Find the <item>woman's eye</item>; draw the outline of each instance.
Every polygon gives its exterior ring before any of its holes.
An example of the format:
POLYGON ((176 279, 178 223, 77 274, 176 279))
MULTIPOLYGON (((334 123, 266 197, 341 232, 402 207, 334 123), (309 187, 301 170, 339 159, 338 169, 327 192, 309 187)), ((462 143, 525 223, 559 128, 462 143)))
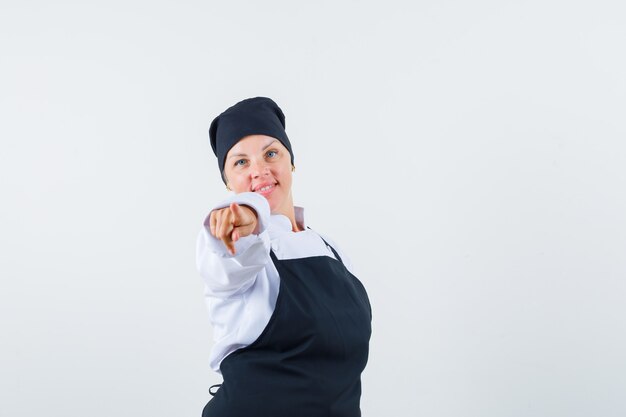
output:
POLYGON ((272 150, 273 151, 268 151, 267 154, 267 156, 272 157, 276 156, 277 154, 277 152, 272 150))
POLYGON ((241 160, 237 160, 234 165, 237 166, 241 166, 245 164, 245 159, 239 159, 241 160))

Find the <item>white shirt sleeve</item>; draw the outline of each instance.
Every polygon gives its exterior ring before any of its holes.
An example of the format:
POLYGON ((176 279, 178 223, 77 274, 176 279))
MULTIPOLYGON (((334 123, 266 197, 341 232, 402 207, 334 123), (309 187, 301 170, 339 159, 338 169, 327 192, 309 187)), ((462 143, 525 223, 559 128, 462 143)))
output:
POLYGON ((202 228, 197 238, 196 253, 196 262, 197 268, 205 283, 207 294, 222 297, 228 297, 246 291, 253 283, 258 273, 270 260, 270 240, 267 230, 269 224, 270 212, 269 204, 264 197, 252 192, 243 192, 245 193, 234 194, 214 207, 212 211, 226 207, 233 203, 251 206, 256 212, 259 224, 259 235, 252 234, 241 238, 235 243, 236 255, 230 254, 222 241, 211 235, 209 225, 210 212, 206 217, 202 228))

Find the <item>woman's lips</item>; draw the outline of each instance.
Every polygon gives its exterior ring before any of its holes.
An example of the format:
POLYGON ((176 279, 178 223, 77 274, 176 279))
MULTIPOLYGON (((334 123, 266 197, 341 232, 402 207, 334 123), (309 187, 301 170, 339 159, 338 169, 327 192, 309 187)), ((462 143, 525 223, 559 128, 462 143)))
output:
POLYGON ((268 196, 274 191, 276 184, 269 184, 258 188, 255 192, 262 195, 266 197, 268 196))

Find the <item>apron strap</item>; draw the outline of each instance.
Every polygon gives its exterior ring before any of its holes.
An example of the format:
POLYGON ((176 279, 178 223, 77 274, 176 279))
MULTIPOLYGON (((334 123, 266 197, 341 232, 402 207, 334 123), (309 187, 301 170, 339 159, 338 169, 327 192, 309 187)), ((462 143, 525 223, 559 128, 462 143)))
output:
POLYGON ((209 392, 211 396, 215 396, 217 392, 217 389, 216 391, 212 391, 212 390, 214 387, 218 387, 219 390, 219 386, 220 388, 222 384, 216 384, 214 385, 213 385, 209 388, 209 392))
MULTIPOLYGON (((324 242, 329 249, 333 252, 337 260, 338 259, 343 265, 343 262, 341 258, 335 249, 318 233, 314 231, 324 242)), ((308 229, 313 231, 314 230, 307 226, 308 229)))

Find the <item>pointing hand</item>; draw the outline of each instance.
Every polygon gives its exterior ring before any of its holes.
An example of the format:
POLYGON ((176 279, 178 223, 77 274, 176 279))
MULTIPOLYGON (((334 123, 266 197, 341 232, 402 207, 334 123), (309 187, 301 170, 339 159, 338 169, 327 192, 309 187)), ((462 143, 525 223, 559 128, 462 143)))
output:
POLYGON ((212 211, 210 215, 210 231, 213 236, 223 241, 229 252, 235 256, 235 248, 234 244, 239 238, 247 236, 253 233, 257 228, 258 222, 256 212, 248 206, 231 203, 229 207, 212 211))

